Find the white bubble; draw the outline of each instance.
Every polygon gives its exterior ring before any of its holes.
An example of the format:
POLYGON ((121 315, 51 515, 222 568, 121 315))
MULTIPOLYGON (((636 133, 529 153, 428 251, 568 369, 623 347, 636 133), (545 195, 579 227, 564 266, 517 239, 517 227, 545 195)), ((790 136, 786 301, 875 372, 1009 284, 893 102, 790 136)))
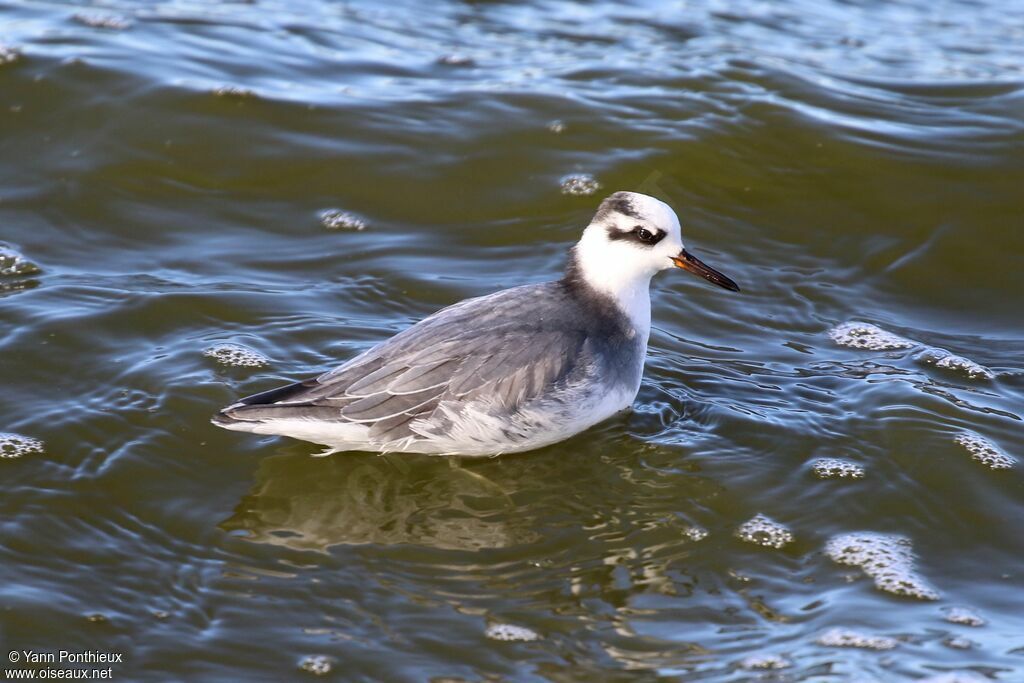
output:
POLYGON ((859 567, 871 578, 878 589, 895 594, 926 600, 938 600, 939 594, 915 573, 911 541, 903 536, 864 532, 837 535, 827 542, 824 552, 835 562, 859 567))
POLYGON ((253 90, 235 86, 226 86, 228 85, 215 88, 212 92, 215 96, 227 98, 248 99, 257 97, 257 94, 253 90))
POLYGON ((850 321, 837 326, 830 330, 828 334, 833 341, 840 345, 858 349, 875 350, 889 350, 910 348, 917 345, 917 343, 889 332, 877 326, 867 323, 850 321))
POLYGON ((683 534, 690 540, 696 542, 701 541, 709 535, 709 531, 702 527, 694 525, 684 529, 683 534))
MULTIPOLYGON (((911 348, 922 344, 915 341, 895 334, 869 323, 850 321, 835 327, 828 332, 830 338, 838 344, 853 348, 879 351, 911 348)), ((926 347, 914 357, 917 362, 929 364, 941 368, 960 372, 973 379, 993 379, 997 376, 994 371, 969 359, 936 347, 926 347)))
POLYGON ((0 276, 14 277, 38 274, 40 270, 38 266, 28 260, 22 255, 5 244, 0 243, 0 276))
POLYGON ((1016 464, 1016 459, 1003 451, 991 441, 977 434, 969 432, 964 432, 954 437, 954 441, 965 448, 970 454, 972 459, 994 470, 1010 469, 1016 464))
POLYGON ((493 640, 527 642, 540 640, 541 636, 536 632, 530 629, 524 627, 508 624, 492 624, 485 630, 485 636, 493 640))
POLYGON ((943 349, 935 348, 927 348, 915 357, 917 361, 933 365, 940 368, 957 371, 965 374, 972 379, 993 379, 997 376, 994 371, 971 360, 954 354, 943 349))
POLYGON ((779 670, 792 666, 792 662, 781 656, 773 654, 755 654, 745 658, 739 662, 739 666, 744 669, 749 670, 779 670))
POLYGON ((831 479, 840 478, 859 479, 865 477, 865 471, 864 467, 856 463, 850 461, 834 458, 822 458, 811 462, 812 470, 816 476, 822 479, 831 479))
POLYGON ((778 549, 783 547, 794 540, 793 534, 783 525, 759 513, 750 520, 738 527, 735 533, 736 537, 744 541, 758 545, 778 549))
POLYGON ((113 15, 87 14, 75 14, 72 18, 79 23, 91 27, 112 30, 123 30, 131 27, 131 22, 126 18, 113 15))
POLYGON ((978 627, 982 626, 986 623, 985 619, 972 610, 964 607, 949 607, 944 609, 946 622, 973 627, 978 627))
POLYGON ((317 676, 323 676, 329 674, 333 669, 333 663, 331 658, 323 655, 310 655, 303 658, 299 664, 299 669, 317 676))
POLYGON ((601 185, 591 174, 572 174, 562 178, 560 182, 562 193, 567 195, 582 196, 587 196, 592 195, 600 189, 601 185))
POLYGON ((567 126, 563 121, 559 120, 554 120, 547 125, 547 129, 551 132, 557 134, 561 134, 566 130, 567 126))
POLYGON ((970 640, 961 636, 951 636, 946 638, 942 641, 944 645, 952 649, 964 650, 971 649, 975 644, 970 640))
POLYGON ((10 64, 18 61, 21 57, 20 51, 15 48, 6 46, 0 44, 0 65, 10 64))
POLYGON ((881 650, 887 650, 895 648, 898 643, 895 639, 883 636, 873 636, 849 629, 833 628, 819 636, 816 642, 821 645, 829 647, 848 647, 881 650))
POLYGON ((459 53, 450 53, 442 56, 437 60, 439 64, 450 66, 470 67, 476 65, 473 59, 467 55, 459 53))
POLYGON ((226 365, 242 367, 260 367, 268 365, 270 361, 267 357, 257 351, 241 345, 228 343, 211 346, 203 351, 203 355, 214 359, 218 362, 226 365))
POLYGON ((325 227, 332 230, 342 230, 361 231, 366 229, 368 224, 366 220, 357 214, 339 209, 328 209, 321 212, 320 217, 321 224, 325 227))
POLYGON ((0 459, 11 459, 21 457, 25 455, 44 452, 44 445, 41 440, 12 433, 0 433, 0 459))

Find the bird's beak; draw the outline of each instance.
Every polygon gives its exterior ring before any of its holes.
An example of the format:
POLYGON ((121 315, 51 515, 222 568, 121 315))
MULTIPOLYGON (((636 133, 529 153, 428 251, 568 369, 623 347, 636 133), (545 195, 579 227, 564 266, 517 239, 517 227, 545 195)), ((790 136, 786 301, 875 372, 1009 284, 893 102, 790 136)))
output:
POLYGON ((706 279, 711 282, 729 290, 737 292, 741 290, 733 280, 716 270, 707 265, 684 249, 676 256, 670 257, 675 266, 696 274, 706 279))

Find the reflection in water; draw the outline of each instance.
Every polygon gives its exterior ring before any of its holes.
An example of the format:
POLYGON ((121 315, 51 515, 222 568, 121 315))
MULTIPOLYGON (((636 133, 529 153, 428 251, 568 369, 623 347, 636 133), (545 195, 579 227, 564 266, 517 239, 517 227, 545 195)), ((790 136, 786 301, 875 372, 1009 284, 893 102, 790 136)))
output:
POLYGON ((283 453, 261 461, 252 487, 221 526, 225 530, 244 533, 246 540, 301 550, 325 551, 333 546, 372 544, 387 546, 407 545, 447 550, 471 551, 520 547, 543 557, 545 567, 565 567, 571 586, 595 570, 602 576, 608 568, 624 562, 636 569, 641 584, 663 584, 668 566, 709 534, 697 522, 707 514, 705 506, 721 494, 721 486, 679 462, 679 450, 647 446, 636 459, 608 452, 609 436, 619 428, 613 424, 569 441, 569 448, 547 449, 514 457, 461 460, 414 455, 338 454, 325 458, 283 453))
POLYGON ((515 506, 508 492, 522 488, 530 471, 512 467, 487 468, 489 476, 455 460, 352 454, 327 458, 273 456, 261 462, 252 491, 241 500, 232 516, 221 524, 227 530, 247 530, 250 540, 304 550, 323 550, 335 545, 381 544, 414 544, 446 549, 476 550, 486 548, 502 548, 530 542, 536 538, 529 516, 510 514, 515 506))

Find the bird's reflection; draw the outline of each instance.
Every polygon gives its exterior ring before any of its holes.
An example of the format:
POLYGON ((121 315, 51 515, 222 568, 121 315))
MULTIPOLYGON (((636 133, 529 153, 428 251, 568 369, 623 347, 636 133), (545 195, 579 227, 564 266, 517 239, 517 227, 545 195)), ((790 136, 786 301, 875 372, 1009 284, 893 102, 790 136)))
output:
POLYGON ((461 461, 427 456, 350 454, 316 459, 303 455, 280 455, 267 458, 260 465, 251 491, 239 502, 233 515, 221 524, 224 529, 237 532, 243 529, 249 541, 275 544, 302 550, 323 550, 336 545, 381 544, 414 544, 447 549, 473 550, 504 547, 531 542, 537 537, 529 518, 516 513, 511 495, 537 476, 521 461, 461 461))
MULTIPOLYGON (((678 450, 633 442, 629 448, 608 448, 621 433, 622 422, 610 421, 566 442, 528 453, 496 458, 455 458, 406 454, 378 455, 363 453, 336 454, 325 458, 310 457, 308 447, 296 444, 260 462, 251 488, 220 526, 253 542, 274 544, 292 549, 325 551, 335 545, 408 545, 457 550, 501 549, 557 538, 587 543, 588 533, 578 533, 585 528, 621 529, 624 545, 634 524, 669 534, 676 521, 685 528, 681 500, 689 507, 720 490, 718 485, 681 467, 678 450)), ((628 420, 630 428, 655 431, 663 416, 649 410, 628 420)))

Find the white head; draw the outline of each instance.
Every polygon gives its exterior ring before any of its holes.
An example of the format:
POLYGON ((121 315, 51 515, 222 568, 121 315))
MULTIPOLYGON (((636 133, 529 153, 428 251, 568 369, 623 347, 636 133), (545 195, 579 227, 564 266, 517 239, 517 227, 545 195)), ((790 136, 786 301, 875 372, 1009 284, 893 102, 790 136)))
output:
POLYGON ((604 200, 573 251, 571 269, 591 287, 609 295, 637 322, 650 324, 649 286, 651 278, 658 272, 675 266, 691 271, 724 288, 738 291, 738 286, 729 278, 704 264, 684 249, 678 219, 671 207, 656 198, 634 192, 616 192, 604 200))

